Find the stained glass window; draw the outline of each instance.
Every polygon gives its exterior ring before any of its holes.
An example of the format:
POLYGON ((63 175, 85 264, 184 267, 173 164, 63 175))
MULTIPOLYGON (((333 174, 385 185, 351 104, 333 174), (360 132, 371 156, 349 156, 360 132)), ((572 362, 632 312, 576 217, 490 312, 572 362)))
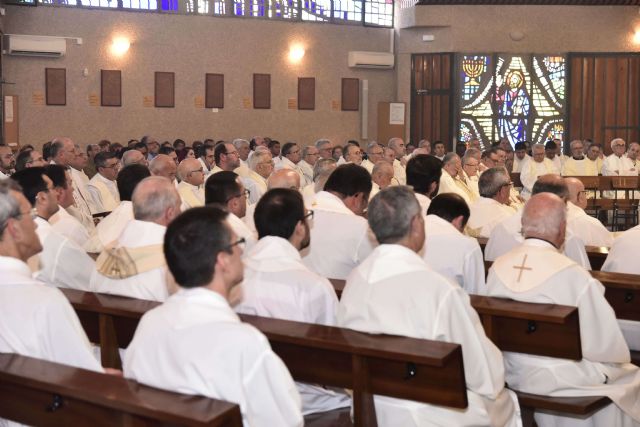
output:
POLYGON ((302 0, 302 21, 329 21, 331 17, 331 9, 332 7, 331 0, 302 0))
POLYGON ((364 20, 365 24, 370 25, 390 27, 393 25, 393 0, 366 0, 364 7, 364 20))
POLYGON ((335 20, 362 22, 362 0, 333 0, 333 16, 335 20))
POLYGON ((463 55, 459 61, 460 109, 459 140, 465 141, 477 136, 484 146, 500 138, 506 138, 512 146, 521 141, 529 141, 533 143, 543 143, 550 138, 563 138, 564 131, 565 91, 565 59, 561 56, 475 55, 463 55))

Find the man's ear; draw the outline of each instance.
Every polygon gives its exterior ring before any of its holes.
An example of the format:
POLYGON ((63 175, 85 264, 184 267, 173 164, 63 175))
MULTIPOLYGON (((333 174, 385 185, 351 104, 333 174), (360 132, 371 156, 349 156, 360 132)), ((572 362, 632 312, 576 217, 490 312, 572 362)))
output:
POLYGON ((452 220, 451 223, 456 229, 462 233, 463 231, 463 227, 464 217, 461 215, 452 220))

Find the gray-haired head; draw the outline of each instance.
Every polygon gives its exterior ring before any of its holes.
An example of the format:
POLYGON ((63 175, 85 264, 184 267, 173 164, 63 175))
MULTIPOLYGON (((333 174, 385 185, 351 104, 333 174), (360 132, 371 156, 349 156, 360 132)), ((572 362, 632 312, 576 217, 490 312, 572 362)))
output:
POLYGON ((254 151, 254 152, 248 159, 248 165, 251 170, 255 171, 258 164, 265 162, 272 159, 272 156, 268 148, 263 146, 257 146, 254 151))
POLYGON ((133 164, 140 164, 145 166, 149 165, 144 155, 138 150, 133 149, 125 152, 122 157, 122 163, 123 167, 133 164))
POLYGON ((492 198, 496 196, 504 186, 509 184, 510 180, 510 176, 509 175, 504 167, 494 167, 488 169, 480 175, 478 182, 479 193, 481 197, 492 198))
POLYGON ((546 174, 539 177, 532 187, 532 195, 543 193, 551 193, 556 195, 566 202, 569 200, 569 190, 565 181, 560 175, 554 174, 546 174))
POLYGON ((4 231, 10 218, 15 218, 21 215, 19 200, 11 194, 11 190, 22 192, 20 186, 14 181, 10 179, 4 179, 0 181, 0 240, 2 240, 2 234, 4 231))
POLYGON ((247 140, 238 138, 233 140, 232 143, 236 149, 239 149, 244 146, 248 146, 250 145, 248 141, 247 140))
POLYGON ((381 145, 375 141, 372 141, 368 143, 367 148, 367 153, 371 152, 372 150, 373 149, 381 145))
POLYGON ((548 193, 541 193, 532 196, 526 204, 523 211, 522 218, 522 233, 525 238, 536 238, 545 240, 552 243, 559 248, 564 241, 566 226, 566 207, 565 203, 561 198, 554 194, 548 193))
POLYGON ((337 167, 337 162, 333 159, 319 159, 314 166, 313 171, 314 190, 317 192, 322 191, 327 180, 331 174, 337 167))
POLYGON ((317 149, 319 150, 327 144, 332 144, 330 140, 326 139, 318 139, 314 144, 317 149))
POLYGON ((443 166, 445 166, 456 159, 459 159, 459 156, 455 153, 451 152, 446 154, 445 155, 443 159, 443 166))
POLYGON ((180 197, 173 183, 166 178, 159 176, 152 176, 144 179, 137 185, 133 193, 132 200, 134 214, 134 218, 141 221, 156 222, 162 218, 168 208, 175 207, 179 208, 181 201, 180 197))
POLYGON ((371 228, 377 239, 380 244, 395 243, 403 239, 409 234, 411 227, 411 222, 416 215, 420 215, 420 206, 412 189, 407 186, 392 186, 380 191, 370 202, 368 208, 368 221, 371 228))

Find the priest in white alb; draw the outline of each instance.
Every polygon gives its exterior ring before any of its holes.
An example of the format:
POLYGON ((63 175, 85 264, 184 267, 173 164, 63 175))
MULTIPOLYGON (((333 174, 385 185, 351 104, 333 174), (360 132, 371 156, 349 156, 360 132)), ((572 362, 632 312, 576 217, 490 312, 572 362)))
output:
POLYGON ((89 290, 89 277, 96 263, 87 255, 85 250, 68 238, 56 232, 48 221, 59 209, 52 181, 45 173, 45 169, 41 167, 23 169, 11 176, 22 188, 23 193, 38 213, 35 219, 37 226, 36 232, 44 249, 29 260, 29 265, 38 279, 53 286, 83 290, 89 290))
POLYGON ((454 193, 460 195, 469 206, 474 198, 471 191, 461 180, 459 176, 461 172, 462 166, 460 157, 454 153, 447 153, 444 158, 443 163, 438 194, 449 193, 454 193))
POLYGON ((522 167, 527 161, 531 160, 531 156, 528 155, 526 151, 526 144, 523 142, 517 142, 514 147, 514 152, 513 167, 512 172, 517 173, 521 173, 522 167))
POLYGON ((584 269, 559 251, 564 241, 566 225, 566 203, 554 194, 542 193, 532 197, 524 208, 522 223, 524 242, 496 260, 490 269, 487 285, 490 296, 505 298, 534 303, 550 303, 578 307, 580 334, 583 360, 578 361, 517 353, 505 352, 506 380, 510 388, 528 393, 555 396, 608 396, 613 402, 586 418, 581 418, 549 413, 535 413, 535 420, 539 427, 589 426, 598 427, 602 426, 623 427, 640 425, 640 369, 630 363, 630 353, 619 327, 613 310, 605 299, 603 286, 584 269))
POLYGON ((424 154, 419 154, 413 156, 408 162, 406 167, 407 185, 414 190, 414 194, 420 204, 421 212, 425 216, 431 202, 431 198, 437 195, 442 174, 442 163, 436 157, 424 154))
POLYGON ((178 166, 177 171, 177 175, 180 181, 177 188, 182 201, 182 208, 183 210, 204 205, 204 189, 203 187, 205 175, 204 170, 200 162, 196 159, 186 158, 178 166))
POLYGON ((247 177, 242 178, 244 187, 250 191, 249 202, 251 204, 257 203, 260 198, 267 190, 267 179, 274 170, 274 162, 268 149, 264 147, 257 147, 254 153, 249 157, 248 164, 250 171, 247 177))
POLYGON ((479 237, 488 238, 496 225, 515 214, 515 210, 509 206, 510 196, 510 192, 513 184, 505 168, 501 167, 494 167, 486 170, 480 177, 478 183, 480 198, 470 205, 470 216, 467 226, 467 233, 474 237, 479 237))
POLYGON ((430 203, 425 221, 426 233, 425 246, 421 252, 424 259, 431 268, 459 285, 469 294, 485 294, 485 272, 483 255, 477 239, 462 234, 470 214, 469 209, 465 202, 459 195, 451 193, 437 195, 430 203))
POLYGON ((352 164, 346 164, 337 167, 329 176, 324 186, 324 190, 316 194, 316 202, 313 207, 314 213, 314 219, 311 231, 311 244, 303 253, 303 262, 308 268, 324 277, 331 279, 345 279, 350 272, 354 268, 367 257, 375 245, 375 241, 369 230, 366 219, 361 216, 367 207, 369 195, 372 187, 371 178, 368 172, 363 167, 352 164))
POLYGON ((534 144, 532 147, 532 156, 531 160, 524 163, 521 170, 520 177, 523 187, 521 195, 525 200, 529 198, 532 193, 532 188, 539 176, 550 174, 559 174, 560 171, 553 162, 545 156, 545 146, 541 144, 534 144))
POLYGON ((467 409, 456 409, 381 396, 374 397, 378 425, 382 427, 391 426, 521 426, 518 403, 513 393, 505 388, 504 367, 501 353, 486 336, 477 314, 470 305, 469 298, 462 288, 432 270, 418 254, 425 241, 424 217, 412 190, 403 186, 394 186, 381 191, 371 202, 368 213, 368 221, 380 245, 348 277, 339 307, 338 322, 340 326, 365 332, 388 334, 459 343, 462 347, 468 402, 467 409))
MULTIPOLYGON (((302 262, 299 251, 309 246, 310 240, 310 224, 313 218, 313 212, 306 209, 301 195, 298 191, 286 188, 270 189, 258 202, 255 212, 256 225, 260 240, 244 257, 245 270, 243 283, 239 286, 241 298, 241 303, 234 308, 236 312, 308 323, 335 326, 338 301, 334 288, 327 279, 309 270, 302 262)), ((305 415, 350 406, 351 400, 345 393, 309 384, 297 383, 299 393, 302 399, 302 410, 305 415)))
POLYGON ((119 161, 115 154, 110 152, 101 152, 95 155, 94 161, 97 171, 96 175, 88 182, 87 188, 92 198, 95 209, 94 213, 110 212, 117 207, 120 201, 116 181, 120 165, 119 161))
POLYGON ((229 305, 228 300, 231 289, 243 280, 242 241, 233 231, 227 220, 228 213, 216 207, 199 207, 185 211, 167 227, 164 246, 168 266, 181 289, 158 307, 145 313, 127 350, 123 364, 125 376, 147 385, 186 394, 199 395, 236 403, 240 406, 244 426, 260 427, 297 427, 303 425, 300 398, 290 374, 281 360, 271 349, 267 338, 252 326, 242 323, 229 305))
POLYGON ((563 165, 562 172, 562 176, 597 176, 599 172, 597 167, 597 163, 590 161, 584 154, 584 143, 580 140, 573 140, 570 144, 571 156, 567 158, 563 165))
MULTIPOLYGON (((91 276, 91 289, 95 292, 119 295, 148 300, 163 301, 176 290, 174 282, 167 268, 162 246, 166 227, 181 212, 181 200, 173 184, 165 177, 148 177, 140 182, 134 191, 132 199, 134 219, 128 223, 116 241, 110 243, 96 260, 96 267, 91 276)), ((190 159, 199 166, 197 159, 190 159)))
MULTIPOLYGON (((606 259, 600 271, 640 275, 640 264, 638 261, 638 252, 640 249, 640 226, 636 226, 623 233, 614 240, 606 259)), ((617 319, 626 341, 631 350, 640 351, 640 322, 623 319, 617 319)))
POLYGON ((576 178, 569 177, 564 179, 569 191, 569 200, 567 203, 567 222, 570 228, 575 231, 583 241, 585 245, 589 246, 610 247, 613 242, 613 234, 597 219, 587 214, 584 210, 587 205, 587 192, 582 182, 576 178))

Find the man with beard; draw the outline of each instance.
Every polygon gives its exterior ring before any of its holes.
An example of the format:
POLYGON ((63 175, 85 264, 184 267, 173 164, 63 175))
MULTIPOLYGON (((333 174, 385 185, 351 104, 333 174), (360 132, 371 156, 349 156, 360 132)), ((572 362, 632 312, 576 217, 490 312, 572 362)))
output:
POLYGON ((15 159, 11 147, 4 145, 0 145, 0 179, 4 179, 9 177, 12 173, 15 166, 15 159))
MULTIPOLYGON (((302 196, 298 191, 282 188, 268 190, 258 203, 254 215, 255 223, 260 240, 245 256, 244 280, 241 286, 242 301, 236 308, 236 312, 303 322, 335 326, 338 300, 331 284, 327 279, 313 272, 302 263, 300 251, 310 245, 309 221, 313 216, 313 212, 305 209, 302 196)), ((338 408, 350 406, 350 400, 344 393, 336 392, 320 387, 297 383, 303 404, 302 409, 304 414, 327 411, 338 408)))

